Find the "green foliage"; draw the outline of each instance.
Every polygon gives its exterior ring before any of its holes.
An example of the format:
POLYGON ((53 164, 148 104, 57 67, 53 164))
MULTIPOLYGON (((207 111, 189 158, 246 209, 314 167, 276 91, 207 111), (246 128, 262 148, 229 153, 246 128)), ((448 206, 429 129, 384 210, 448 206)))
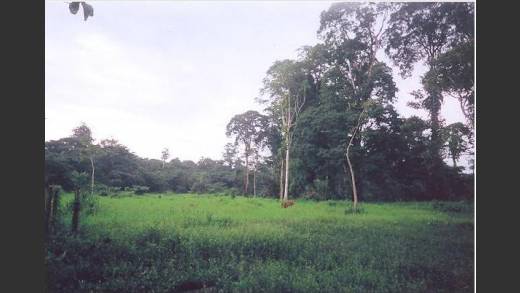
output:
POLYGON ((95 184, 94 189, 94 194, 97 194, 101 196, 114 196, 121 192, 121 187, 113 186, 108 186, 103 184, 97 183, 99 184, 95 184))
POLYGON ((99 201, 98 196, 89 194, 89 195, 84 196, 81 203, 81 209, 84 214, 88 216, 90 215, 94 215, 98 212, 99 208, 99 201))
MULTIPOLYGON (((99 197, 96 195, 92 195, 84 193, 82 195, 80 207, 81 213, 85 215, 86 216, 95 215, 98 211, 100 207, 99 202, 99 197)), ((65 211, 69 212, 73 210, 74 205, 74 201, 68 201, 62 213, 65 211)))
MULTIPOLYGON (((164 292, 204 283, 218 291, 231 292, 244 290, 259 291, 342 292, 419 292, 432 291, 473 292, 473 206, 465 202, 363 204, 364 213, 353 215, 344 212, 351 204, 344 201, 321 202, 298 200, 296 205, 288 209, 281 209, 277 200, 226 196, 162 194, 162 198, 156 196, 120 198, 100 197, 100 208, 96 215, 83 217, 79 238, 60 233, 52 237, 47 251, 46 262, 49 292, 101 291, 138 292, 164 292)), ((70 195, 65 195, 64 201, 70 201, 70 195)))
POLYGON ((89 180, 89 175, 85 172, 79 172, 75 170, 71 172, 71 180, 75 188, 82 189, 88 186, 89 180))
POLYGON ((140 186, 136 185, 138 186, 133 186, 133 190, 136 195, 141 195, 149 191, 149 187, 145 186, 140 186))

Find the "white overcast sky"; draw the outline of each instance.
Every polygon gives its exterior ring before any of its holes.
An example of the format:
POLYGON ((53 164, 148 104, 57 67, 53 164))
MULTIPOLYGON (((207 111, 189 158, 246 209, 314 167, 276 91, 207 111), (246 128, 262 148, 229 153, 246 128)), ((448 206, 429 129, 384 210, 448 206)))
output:
MULTIPOLYGON (((71 15, 65 1, 47 1, 46 5, 45 34, 45 140, 57 139, 70 135, 73 128, 84 122, 91 128, 95 139, 114 138, 142 157, 159 159, 162 149, 168 147, 173 158, 198 161, 202 156, 220 160, 226 142, 225 127, 233 115, 252 109, 261 111, 262 107, 255 103, 265 72, 274 61, 289 58, 296 58, 298 47, 318 43, 316 34, 320 13, 328 8, 332 2, 206 2, 130 1, 88 2, 94 6, 94 16, 84 22, 81 8, 77 15, 71 15)), ((407 108, 406 103, 412 99, 409 93, 413 90, 420 88, 419 77, 423 69, 419 66, 413 78, 402 80, 396 74, 394 78, 399 88, 397 110, 404 116, 417 115, 426 117, 424 112, 407 108)), ((441 114, 447 123, 464 120, 458 104, 453 98, 446 98, 441 114)))

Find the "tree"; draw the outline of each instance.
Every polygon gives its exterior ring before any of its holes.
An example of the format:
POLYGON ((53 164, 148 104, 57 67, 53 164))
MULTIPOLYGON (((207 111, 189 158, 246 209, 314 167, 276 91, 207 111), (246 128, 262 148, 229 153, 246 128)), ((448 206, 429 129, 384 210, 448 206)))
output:
POLYGON ((457 168, 457 161, 462 153, 466 152, 469 148, 469 142, 471 138, 471 133, 470 129, 463 124, 459 122, 448 125, 448 126, 443 129, 443 134, 446 147, 451 158, 453 163, 453 167, 457 168))
POLYGON ((71 224, 72 233, 75 234, 79 231, 79 225, 81 206, 81 201, 82 197, 81 195, 83 191, 84 187, 88 186, 88 173, 83 172, 72 171, 71 175, 74 186, 74 198, 72 216, 72 226, 71 224))
POLYGON ((245 167, 244 188, 244 193, 248 195, 249 178, 250 162, 249 160, 254 151, 254 146, 264 140, 266 135, 265 131, 268 125, 268 121, 266 116, 261 114, 256 111, 251 110, 240 114, 236 115, 231 119, 226 128, 226 134, 228 137, 235 136, 235 145, 241 144, 244 148, 245 167))
POLYGON ((470 127, 474 130, 474 26, 474 3, 468 2, 466 3, 447 3, 450 9, 447 13, 447 20, 451 25, 454 31, 454 36, 451 47, 445 52, 439 55, 433 62, 433 67, 436 68, 438 85, 444 93, 455 98, 459 101, 462 111, 470 127))
POLYGON ((252 159, 253 181, 253 196, 256 197, 257 183, 256 176, 259 166, 262 162, 263 156, 262 158, 262 153, 266 146, 268 136, 266 135, 267 129, 266 130, 267 124, 267 119, 264 119, 264 124, 261 126, 266 127, 261 130, 259 135, 256 136, 256 139, 253 140, 252 153, 252 159))
MULTIPOLYGON (((432 154, 440 161, 440 152, 442 145, 439 135, 442 124, 440 117, 440 111, 443 99, 442 91, 451 88, 445 80, 443 82, 438 78, 449 70, 449 66, 441 66, 452 54, 444 55, 450 50, 462 42, 468 42, 468 36, 472 35, 472 8, 473 3, 449 3, 404 3, 399 5, 397 10, 392 13, 386 35, 386 53, 400 69, 401 75, 409 76, 415 64, 420 61, 424 61, 429 68, 422 81, 426 93, 416 92, 415 96, 419 100, 419 104, 429 112, 431 129, 431 140, 432 154), (465 13, 468 17, 461 17, 465 13), (442 55, 444 58, 439 59, 442 55)), ((466 99, 473 99, 470 95, 466 99)), ((444 75, 449 80, 448 75, 444 75)))
POLYGON ((164 170, 164 166, 166 162, 170 155, 169 153, 169 149, 168 148, 164 148, 162 152, 161 153, 162 167, 164 170))
POLYGON ((302 63, 291 60, 284 60, 282 61, 276 61, 269 69, 266 76, 263 81, 264 85, 261 91, 262 94, 267 96, 267 99, 258 99, 263 103, 269 103, 268 110, 276 119, 282 121, 279 125, 283 137, 285 156, 285 177, 283 198, 284 202, 288 200, 289 185, 290 151, 292 143, 293 131, 298 122, 298 115, 302 112, 309 89, 308 75, 304 72, 302 63))
POLYGON ((327 47, 331 48, 334 61, 333 65, 338 73, 342 75, 341 80, 346 83, 342 90, 349 102, 346 111, 358 117, 357 121, 349 132, 350 138, 346 144, 345 156, 351 178, 354 210, 357 210, 358 197, 354 171, 350 157, 350 150, 353 144, 360 144, 359 139, 356 143, 356 135, 363 130, 363 117, 370 103, 366 103, 371 99, 377 99, 381 102, 394 100, 396 90, 395 85, 392 79, 390 68, 377 59, 377 52, 382 46, 383 34, 388 14, 388 4, 380 3, 375 4, 347 3, 335 3, 328 10, 322 13, 320 21, 321 25, 318 34, 324 40, 327 47))
POLYGON ((50 235, 54 231, 54 227, 57 221, 58 211, 60 204, 60 185, 49 185, 45 187, 45 221, 46 235, 50 235))
POLYGON ((80 154, 80 160, 87 158, 89 159, 91 166, 91 194, 95 193, 94 192, 95 174, 94 157, 98 148, 93 144, 94 139, 92 137, 92 132, 90 128, 83 122, 81 125, 73 129, 73 133, 72 137, 76 139, 80 142, 81 147, 80 154))
POLYGON ((347 146, 345 155, 347 160, 347 162, 351 176, 352 187, 353 197, 353 209, 356 210, 357 208, 358 199, 357 190, 354 171, 350 159, 349 152, 352 145, 353 140, 358 132, 362 124, 361 124, 363 116, 366 111, 366 110, 365 106, 362 111, 359 115, 358 121, 355 127, 354 128, 353 132, 347 146))
MULTIPOLYGON (((97 165, 98 181, 103 184, 116 187, 130 187, 134 185, 145 185, 145 173, 143 164, 136 155, 131 152, 127 147, 121 144, 116 139, 105 139, 100 141, 99 151, 97 156, 98 160, 97 165)), ((157 169, 161 169, 161 161, 157 160, 157 169)), ((147 170, 150 172, 146 175, 151 175, 152 170, 147 170)), ((161 178, 154 178, 158 180, 161 178)))
POLYGON ((227 143, 224 148, 223 158, 226 165, 232 168, 235 167, 235 164, 237 160, 237 154, 238 152, 237 147, 235 144, 231 143, 227 143))
POLYGON ((436 78, 440 89, 446 94, 455 98, 459 101, 461 109, 470 127, 474 129, 474 45, 473 41, 470 41, 456 46, 447 52, 440 55, 434 60, 433 65, 437 70, 437 76, 431 76, 434 72, 428 72, 426 78, 431 79, 436 78))

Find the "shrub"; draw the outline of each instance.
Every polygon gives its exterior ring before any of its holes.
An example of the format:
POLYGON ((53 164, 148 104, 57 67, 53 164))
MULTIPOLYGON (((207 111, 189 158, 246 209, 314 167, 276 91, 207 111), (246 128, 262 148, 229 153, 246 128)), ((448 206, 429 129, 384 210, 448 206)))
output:
POLYGON ((149 187, 145 186, 140 186, 136 185, 138 186, 133 186, 133 190, 136 195, 141 195, 149 191, 149 187))
POLYGON ((94 193, 102 196, 106 196, 109 195, 109 189, 110 187, 104 184, 99 184, 99 183, 94 185, 94 193))
POLYGON ((201 181, 196 181, 191 187, 191 192, 198 193, 205 193, 208 191, 208 187, 205 183, 201 181))
POLYGON ((83 198, 81 205, 81 208, 83 211, 85 215, 92 215, 96 213, 98 211, 99 207, 99 201, 96 195, 88 195, 83 198))

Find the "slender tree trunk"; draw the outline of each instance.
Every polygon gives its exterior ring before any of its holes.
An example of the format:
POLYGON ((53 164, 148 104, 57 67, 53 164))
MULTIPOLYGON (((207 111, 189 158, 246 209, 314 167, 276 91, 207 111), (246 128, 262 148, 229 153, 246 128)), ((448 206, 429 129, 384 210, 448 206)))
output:
POLYGON ((357 190, 356 185, 354 171, 349 157, 350 143, 349 146, 347 148, 346 157, 347 161, 351 176, 352 187, 353 195, 353 209, 356 210, 358 199, 357 194, 357 190))
POLYGON ((453 167, 456 168, 457 168, 457 165, 456 160, 454 156, 452 156, 453 163, 453 167))
POLYGON ((245 165, 245 177, 244 194, 246 195, 248 194, 249 176, 249 164, 248 157, 247 153, 248 151, 246 148, 245 165))
MULTIPOLYGON (((437 88, 436 87, 429 89, 428 93, 431 105, 426 109, 429 113, 431 124, 431 139, 432 151, 433 155, 437 162, 442 161, 441 152, 440 153, 442 143, 440 140, 440 136, 439 134, 441 126, 440 115, 441 106, 442 98, 442 92, 437 88)), ((431 55, 428 62, 430 65, 430 71, 436 72, 436 67, 432 65, 432 60, 434 60, 435 56, 431 55)))
POLYGON ((80 189, 78 188, 76 188, 74 192, 75 192, 75 196, 73 205, 72 224, 72 233, 76 234, 78 230, 79 225, 80 207, 80 189))
POLYGON ((285 181, 284 192, 284 196, 283 200, 286 201, 288 200, 288 186, 289 180, 288 182, 289 176, 289 160, 290 156, 289 149, 289 143, 287 143, 286 153, 285 164, 285 181))
POLYGON ((284 189, 284 183, 283 185, 284 179, 284 160, 283 158, 279 158, 281 159, 280 170, 280 186, 279 193, 280 201, 284 200, 283 199, 284 189))
MULTIPOLYGON (((348 178, 348 177, 350 173, 348 170, 347 165, 348 164, 344 163, 342 164, 343 168, 343 169, 345 173, 344 181, 345 185, 345 192, 347 188, 349 183, 348 178)), ((352 200, 353 202, 353 198, 352 196, 352 200)))
POLYGON ((94 192, 95 174, 95 170, 93 157, 91 155, 90 159, 91 163, 91 171, 92 169, 91 176, 91 194, 92 196, 94 192))
POLYGON ((288 199, 288 193, 289 173, 289 169, 290 147, 290 132, 292 123, 291 120, 291 109, 290 111, 291 103, 291 97, 289 93, 288 98, 288 107, 287 114, 285 139, 286 147, 285 169, 285 179, 284 192, 284 196, 283 201, 287 201, 288 199))
POLYGON ((355 176, 353 168, 350 159, 349 154, 350 148, 355 137, 360 127, 361 123, 361 119, 366 109, 364 108, 360 114, 358 118, 357 124, 351 137, 347 146, 346 153, 346 157, 351 176, 352 189, 353 195, 353 207, 354 211, 356 210, 358 201, 358 197, 356 185, 355 180, 355 176))
POLYGON ((51 190, 52 198, 52 208, 50 216, 50 231, 51 233, 54 229, 55 224, 57 219, 57 215, 59 202, 59 190, 57 187, 53 187, 51 190))

